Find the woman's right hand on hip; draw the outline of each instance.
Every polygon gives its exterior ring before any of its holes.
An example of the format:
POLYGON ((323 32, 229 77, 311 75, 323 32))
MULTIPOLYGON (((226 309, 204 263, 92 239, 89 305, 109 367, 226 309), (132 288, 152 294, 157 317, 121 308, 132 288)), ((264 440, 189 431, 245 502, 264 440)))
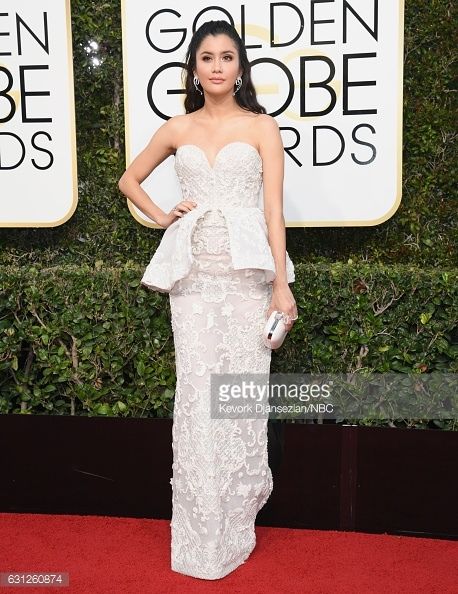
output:
POLYGON ((192 210, 197 206, 197 202, 190 200, 183 200, 178 203, 170 212, 162 217, 160 221, 158 219, 157 223, 161 226, 166 228, 169 226, 179 218, 181 218, 186 214, 192 210))

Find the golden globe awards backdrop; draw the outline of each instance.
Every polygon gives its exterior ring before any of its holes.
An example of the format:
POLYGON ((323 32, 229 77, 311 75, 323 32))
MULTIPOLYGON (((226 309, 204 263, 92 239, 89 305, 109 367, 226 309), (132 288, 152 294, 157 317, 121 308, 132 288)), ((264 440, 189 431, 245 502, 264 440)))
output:
MULTIPOLYGON (((193 32, 205 21, 224 19, 234 24, 245 43, 259 100, 280 125, 285 152, 284 214, 287 226, 376 225, 390 218, 398 208, 401 198, 403 43, 404 0, 307 0, 287 2, 270 2, 262 0, 216 2, 211 6, 204 0, 172 0, 162 3, 122 0, 123 45, 127 165, 145 147, 153 133, 170 117, 184 112, 181 74, 186 50, 193 32)), ((161 164, 141 185, 162 209, 168 211, 182 198, 173 173, 173 156, 161 164)), ((138 221, 149 226, 157 226, 129 201, 129 209, 138 221)))
POLYGON ((1 0, 0 7, 0 227, 57 226, 68 220, 76 209, 77 201, 76 144, 75 138, 70 8, 70 0, 1 0))

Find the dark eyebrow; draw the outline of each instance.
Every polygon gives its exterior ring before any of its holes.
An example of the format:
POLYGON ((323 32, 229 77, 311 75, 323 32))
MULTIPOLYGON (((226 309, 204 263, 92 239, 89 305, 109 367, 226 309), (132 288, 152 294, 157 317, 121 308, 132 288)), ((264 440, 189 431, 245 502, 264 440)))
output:
MULTIPOLYGON (((224 54, 234 54, 236 53, 232 50, 226 50, 220 53, 224 54)), ((213 55, 213 53, 208 51, 202 51, 201 54, 206 54, 213 55)))

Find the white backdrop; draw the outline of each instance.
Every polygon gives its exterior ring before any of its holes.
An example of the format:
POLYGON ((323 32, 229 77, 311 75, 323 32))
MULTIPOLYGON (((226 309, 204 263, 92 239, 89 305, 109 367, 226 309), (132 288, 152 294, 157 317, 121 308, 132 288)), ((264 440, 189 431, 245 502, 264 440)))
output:
MULTIPOLYGON (((127 160, 128 164, 145 147, 153 133, 165 122, 165 118, 184 112, 183 105, 184 95, 174 92, 181 88, 181 65, 194 28, 208 20, 231 19, 245 41, 259 100, 276 119, 281 129, 285 152, 284 211, 287 226, 376 225, 390 218, 398 207, 401 199, 402 149, 403 0, 340 0, 321 2, 308 0, 286 3, 252 0, 244 3, 233 0, 215 3, 218 8, 207 9, 207 0, 168 0, 163 4, 123 0, 123 41, 127 160), (310 112, 322 112, 331 106, 328 114, 310 112)), ((170 157, 149 176, 142 186, 162 209, 168 211, 181 199, 173 168, 174 157, 170 157)), ((144 225, 157 226, 129 201, 129 207, 134 217, 144 225)))
POLYGON ((77 184, 70 12, 69 0, 41 0, 35 3, 28 0, 1 0, 0 17, 0 226, 7 227, 36 226, 57 226, 69 219, 77 206, 77 184))

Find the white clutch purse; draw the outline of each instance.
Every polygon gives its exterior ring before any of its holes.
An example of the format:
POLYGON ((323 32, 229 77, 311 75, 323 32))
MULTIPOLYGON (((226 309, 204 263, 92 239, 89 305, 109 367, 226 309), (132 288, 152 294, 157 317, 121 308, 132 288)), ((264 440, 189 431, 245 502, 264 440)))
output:
POLYGON ((272 312, 265 325, 263 333, 263 337, 265 346, 271 349, 276 349, 280 347, 284 341, 288 331, 286 329, 284 319, 285 321, 285 313, 276 310, 272 312))

